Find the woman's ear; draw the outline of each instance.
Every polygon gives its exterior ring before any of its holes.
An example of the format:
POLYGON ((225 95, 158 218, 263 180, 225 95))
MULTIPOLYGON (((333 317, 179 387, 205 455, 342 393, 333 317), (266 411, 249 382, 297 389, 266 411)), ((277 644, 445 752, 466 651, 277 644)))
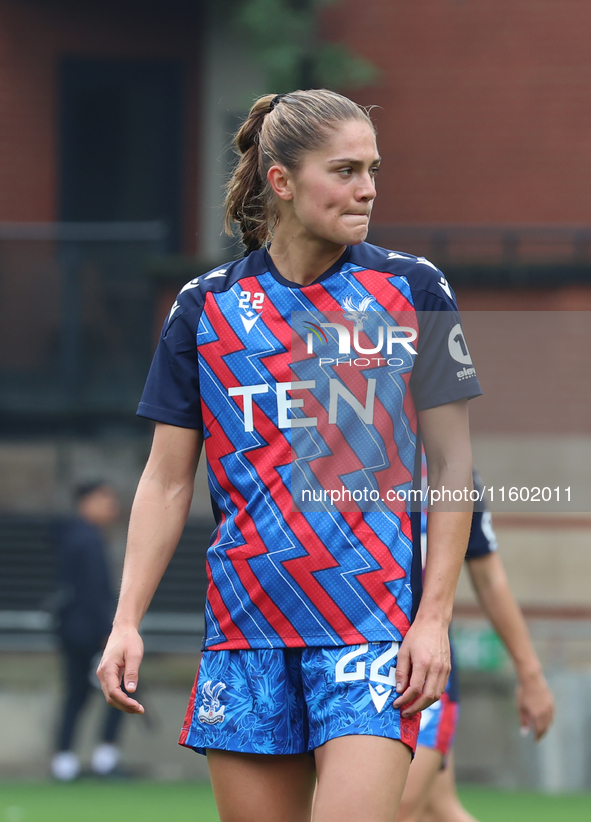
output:
POLYGON ((291 188, 291 178, 286 168, 280 165, 274 165, 267 171, 267 178, 272 189, 277 196, 284 201, 289 201, 293 199, 293 194, 291 188))

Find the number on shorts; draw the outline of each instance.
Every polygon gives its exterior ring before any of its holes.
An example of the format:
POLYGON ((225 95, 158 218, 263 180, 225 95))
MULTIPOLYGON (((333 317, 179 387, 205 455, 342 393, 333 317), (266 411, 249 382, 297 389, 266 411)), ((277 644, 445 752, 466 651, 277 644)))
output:
POLYGON ((369 679, 371 681, 393 686, 396 684, 395 674, 396 670, 395 666, 390 667, 389 672, 387 676, 379 673, 379 669, 392 659, 396 657, 399 649, 399 642, 392 642, 390 647, 371 663, 369 679))
POLYGON ((358 648, 343 655, 337 662, 335 668, 335 682, 345 682, 356 681, 365 679, 366 662, 358 661, 354 671, 347 672, 344 670, 346 665, 355 658, 368 652, 368 643, 364 643, 358 648))

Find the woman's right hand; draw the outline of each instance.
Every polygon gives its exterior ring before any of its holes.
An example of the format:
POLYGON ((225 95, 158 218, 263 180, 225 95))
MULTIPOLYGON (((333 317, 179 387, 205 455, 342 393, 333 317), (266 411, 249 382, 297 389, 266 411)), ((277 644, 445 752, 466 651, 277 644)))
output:
POLYGON ((97 670, 97 675, 107 702, 111 706, 128 713, 135 714, 144 714, 144 708, 139 702, 128 695, 136 691, 138 680, 139 667, 144 654, 144 645, 138 630, 132 627, 122 629, 114 628, 107 642, 104 652, 97 670), (127 693, 120 687, 123 680, 127 693))
POLYGON ((144 714, 144 707, 130 696, 137 688, 139 667, 144 654, 144 646, 138 630, 140 622, 148 607, 181 536, 191 504, 195 474, 203 440, 202 431, 157 423, 149 459, 140 480, 132 508, 130 520, 119 602, 111 633, 97 671, 103 692, 108 704, 128 713, 144 714))

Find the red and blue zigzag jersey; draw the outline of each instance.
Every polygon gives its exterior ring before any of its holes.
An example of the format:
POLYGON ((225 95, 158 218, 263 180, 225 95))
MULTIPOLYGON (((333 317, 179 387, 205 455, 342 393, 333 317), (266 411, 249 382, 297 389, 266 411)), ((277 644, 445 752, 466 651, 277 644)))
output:
POLYGON ((427 260, 365 244, 350 247, 334 265, 312 284, 301 286, 282 277, 264 248, 192 280, 181 290, 165 324, 137 413, 156 421, 203 430, 212 503, 217 522, 208 551, 208 590, 204 647, 211 649, 330 646, 403 639, 415 611, 420 590, 420 521, 411 522, 410 490, 420 487, 420 455, 417 411, 481 394, 463 334, 453 292, 443 275, 427 260))

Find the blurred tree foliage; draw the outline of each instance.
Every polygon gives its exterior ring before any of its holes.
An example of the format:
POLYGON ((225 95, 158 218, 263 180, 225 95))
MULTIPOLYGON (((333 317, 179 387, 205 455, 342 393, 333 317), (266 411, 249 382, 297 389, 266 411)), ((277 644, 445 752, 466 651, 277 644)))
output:
POLYGON ((268 88, 278 93, 300 88, 328 87, 332 89, 349 88, 370 84, 378 75, 378 69, 369 61, 353 53, 345 46, 323 40, 319 30, 319 17, 323 8, 333 4, 339 0, 227 0, 229 15, 232 24, 245 39, 254 60, 263 72, 268 88))

